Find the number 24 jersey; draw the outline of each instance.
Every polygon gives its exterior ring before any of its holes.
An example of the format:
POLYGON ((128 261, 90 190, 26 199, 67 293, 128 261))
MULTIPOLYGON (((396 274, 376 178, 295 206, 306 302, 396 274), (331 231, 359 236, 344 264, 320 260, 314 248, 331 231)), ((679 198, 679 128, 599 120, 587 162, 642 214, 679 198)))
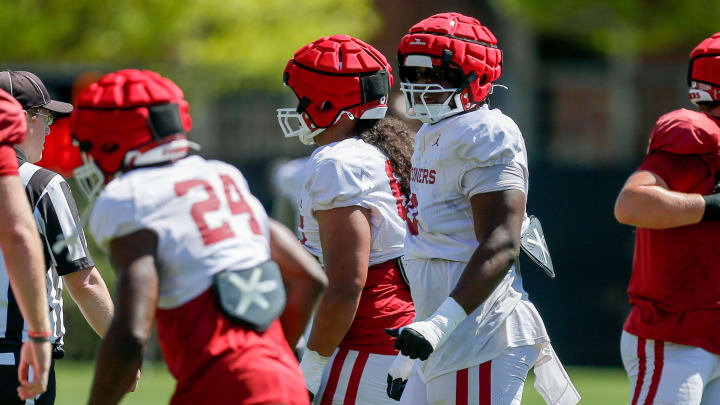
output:
POLYGON ((164 309, 175 308, 191 300, 209 288, 214 274, 226 269, 247 268, 270 259, 268 218, 261 204, 249 191, 246 180, 236 168, 223 162, 204 159, 198 156, 191 156, 167 165, 136 169, 119 176, 107 185, 96 202, 90 220, 90 230, 99 244, 107 249, 110 241, 143 229, 153 231, 158 239, 156 254, 159 277, 158 307, 164 309))

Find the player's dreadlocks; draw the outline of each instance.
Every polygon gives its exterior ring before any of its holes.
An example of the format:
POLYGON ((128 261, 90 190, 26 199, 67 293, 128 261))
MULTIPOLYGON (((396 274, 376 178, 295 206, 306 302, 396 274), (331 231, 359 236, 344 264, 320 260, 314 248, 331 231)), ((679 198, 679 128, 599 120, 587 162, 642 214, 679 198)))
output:
POLYGON ((375 146, 384 154, 388 157, 392 166, 394 173, 398 177, 400 189, 405 198, 409 200, 410 194, 410 183, 411 161, 413 150, 413 136, 406 123, 396 118, 390 116, 377 120, 369 120, 367 119, 359 120, 353 130, 353 134, 357 136, 367 143, 375 146))

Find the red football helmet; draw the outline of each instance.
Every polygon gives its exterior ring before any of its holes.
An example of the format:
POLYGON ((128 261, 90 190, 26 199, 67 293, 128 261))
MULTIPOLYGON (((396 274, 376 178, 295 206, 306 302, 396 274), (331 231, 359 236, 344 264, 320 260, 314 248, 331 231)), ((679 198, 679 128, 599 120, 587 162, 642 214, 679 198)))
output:
POLYGON ((434 15, 415 24, 401 40, 398 50, 399 74, 401 82, 401 89, 406 97, 406 116, 428 122, 435 122, 463 111, 472 110, 482 103, 492 90, 492 83, 500 77, 502 70, 502 52, 497 46, 497 39, 490 30, 475 19, 458 13, 444 13, 434 15), (442 93, 446 94, 445 101, 433 101, 442 93))
POLYGON ((689 96, 691 102, 695 104, 705 102, 720 101, 720 31, 701 42, 690 54, 690 64, 688 74, 688 85, 690 85, 689 96))
POLYGON ((297 108, 287 108, 277 109, 278 121, 286 137, 299 136, 301 143, 311 145, 315 136, 344 118, 355 119, 379 119, 384 117, 387 110, 387 101, 389 90, 392 85, 391 67, 384 56, 370 45, 358 39, 345 35, 336 35, 329 37, 323 37, 299 49, 288 63, 283 74, 284 84, 292 89, 299 101, 297 108))
POLYGON ((71 114, 71 132, 74 139, 78 142, 86 164, 75 170, 75 175, 84 191, 91 195, 98 193, 105 181, 118 172, 134 167, 179 159, 187 154, 189 147, 196 146, 185 139, 185 133, 191 129, 191 119, 188 104, 183 98, 183 91, 171 81, 154 72, 143 70, 121 70, 106 75, 91 85, 78 96, 77 105, 71 114))

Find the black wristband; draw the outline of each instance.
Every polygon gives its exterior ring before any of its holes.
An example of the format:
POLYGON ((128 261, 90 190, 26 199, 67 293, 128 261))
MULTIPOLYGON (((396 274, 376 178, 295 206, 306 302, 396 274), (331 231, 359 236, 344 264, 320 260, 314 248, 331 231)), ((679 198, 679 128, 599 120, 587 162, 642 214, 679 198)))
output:
POLYGON ((703 196, 705 203, 705 210, 701 221, 713 221, 720 220, 720 194, 710 194, 712 195, 703 196))

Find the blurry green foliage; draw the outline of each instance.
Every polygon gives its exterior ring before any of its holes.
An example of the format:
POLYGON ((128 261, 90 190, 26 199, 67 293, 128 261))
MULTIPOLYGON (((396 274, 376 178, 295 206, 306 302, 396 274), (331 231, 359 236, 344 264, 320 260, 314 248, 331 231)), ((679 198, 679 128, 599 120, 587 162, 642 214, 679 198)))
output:
POLYGON ((698 43, 703 39, 720 30, 720 2, 715 0, 566 0, 490 0, 497 10, 514 18, 518 18, 529 24, 541 33, 565 35, 570 39, 585 43, 602 53, 624 56, 653 53, 689 43, 698 43))
POLYGON ((281 73, 287 61, 299 47, 322 36, 343 33, 366 39, 380 26, 380 19, 373 9, 371 0, 113 0, 106 1, 85 0, 0 0, 0 57, 3 62, 105 64, 116 68, 120 66, 152 68, 161 71, 192 71, 193 75, 208 74, 217 82, 227 79, 221 87, 280 87, 281 73))

